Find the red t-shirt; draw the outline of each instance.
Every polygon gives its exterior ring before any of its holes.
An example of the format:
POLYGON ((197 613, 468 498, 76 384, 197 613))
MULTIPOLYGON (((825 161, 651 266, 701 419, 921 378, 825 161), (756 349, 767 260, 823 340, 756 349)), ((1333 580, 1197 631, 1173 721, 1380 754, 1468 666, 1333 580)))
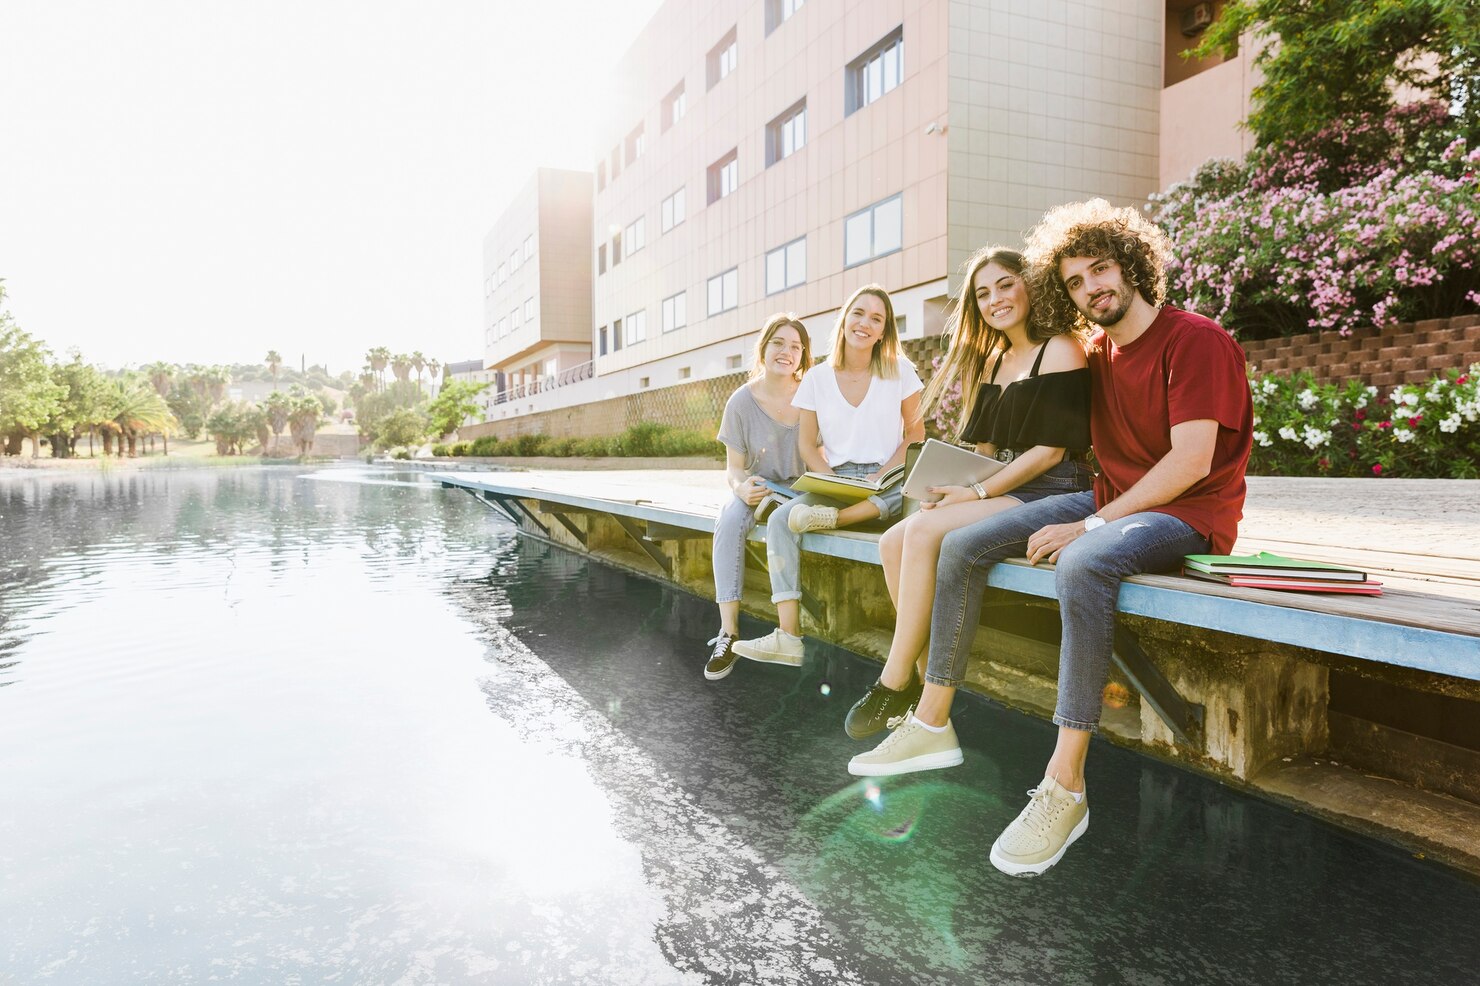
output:
POLYGON ((1213 419, 1219 426, 1210 473, 1170 503, 1150 509, 1175 516, 1209 538, 1211 553, 1227 554, 1233 547, 1246 493, 1245 470, 1252 444, 1252 403, 1245 370, 1246 354, 1218 324, 1202 316, 1164 306, 1142 336, 1122 347, 1116 347, 1102 330, 1093 337, 1096 348, 1089 358, 1092 379, 1091 428, 1095 453, 1102 470, 1095 483, 1097 507, 1102 507, 1132 487, 1171 450, 1170 427, 1188 420, 1213 419))

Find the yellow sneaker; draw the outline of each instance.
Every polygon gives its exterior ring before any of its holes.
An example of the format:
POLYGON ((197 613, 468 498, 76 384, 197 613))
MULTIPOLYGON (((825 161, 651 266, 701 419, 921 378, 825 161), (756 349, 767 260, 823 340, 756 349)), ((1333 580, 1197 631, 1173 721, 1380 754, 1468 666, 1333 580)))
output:
POLYGON ((904 715, 889 720, 888 725, 892 732, 874 750, 854 756, 848 764, 849 773, 858 776, 885 776, 959 765, 964 759, 952 725, 948 722, 942 732, 932 732, 913 717, 912 710, 904 715))

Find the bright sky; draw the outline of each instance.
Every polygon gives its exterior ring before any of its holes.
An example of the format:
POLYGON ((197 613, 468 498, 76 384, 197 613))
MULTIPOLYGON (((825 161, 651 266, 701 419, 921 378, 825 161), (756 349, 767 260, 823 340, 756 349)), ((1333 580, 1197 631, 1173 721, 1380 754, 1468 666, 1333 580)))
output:
POLYGON ((374 344, 451 361, 482 357, 482 238, 537 165, 590 169, 597 156, 591 131, 611 69, 659 5, 659 0, 434 0, 430 2, 295 0, 87 2, 36 0, 6 5, 0 45, 0 269, 16 321, 61 356, 72 347, 111 367, 151 362, 254 363, 274 347, 290 362, 326 363, 331 371, 357 370, 374 344))

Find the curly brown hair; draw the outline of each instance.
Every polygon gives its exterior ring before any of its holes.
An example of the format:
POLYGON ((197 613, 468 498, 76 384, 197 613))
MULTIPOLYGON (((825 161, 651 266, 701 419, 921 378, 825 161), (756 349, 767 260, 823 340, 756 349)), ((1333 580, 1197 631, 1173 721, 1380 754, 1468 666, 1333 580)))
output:
MULTIPOLYGON (((949 346, 940 368, 935 373, 922 398, 922 408, 928 411, 938 403, 952 383, 959 380, 961 387, 961 416, 957 432, 970 421, 986 366, 991 357, 1010 348, 1011 344, 1005 333, 991 326, 982 315, 975 293, 975 278, 984 267, 994 262, 1014 274, 1027 278, 1028 266, 1023 254, 1003 246, 989 246, 977 250, 963 265, 963 280, 950 317, 949 346)), ((1027 335, 1031 342, 1043 342, 1058 334, 1077 334, 1069 321, 1053 323, 1046 320, 1031 283, 1027 284, 1029 295, 1027 335)))
POLYGON ((1068 257, 1092 257, 1117 262, 1128 285, 1134 288, 1151 306, 1163 305, 1166 291, 1166 266, 1170 255, 1169 240, 1161 230, 1132 207, 1113 208, 1106 200, 1098 198, 1051 208, 1027 236, 1025 253, 1030 266, 1029 286, 1036 305, 1050 322, 1071 324, 1086 332, 1094 328, 1073 303, 1059 273, 1060 261, 1068 257))

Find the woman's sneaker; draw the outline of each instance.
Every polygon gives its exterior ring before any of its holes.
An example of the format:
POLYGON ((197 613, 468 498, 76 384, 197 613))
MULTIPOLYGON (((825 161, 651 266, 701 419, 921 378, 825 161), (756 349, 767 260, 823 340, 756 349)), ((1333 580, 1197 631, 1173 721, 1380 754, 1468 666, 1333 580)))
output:
POLYGON ((808 504, 801 504, 792 508, 787 517, 788 527, 795 533, 800 534, 815 530, 829 530, 836 529, 838 525, 838 509, 834 507, 808 504))
POLYGON ((743 641, 736 641, 733 645, 733 651, 740 656, 763 663, 774 663, 797 667, 803 663, 803 639, 778 628, 764 637, 743 641))
POLYGON ((877 734, 885 729, 889 720, 901 716, 916 705, 923 691, 923 683, 912 668, 910 681, 903 690, 895 690, 883 685, 881 679, 874 683, 864 697, 851 707, 845 719, 845 731, 852 739, 864 739, 877 734))
POLYGON ((713 648, 704 669, 705 678, 711 680, 719 680, 730 674, 739 656, 733 651, 736 636, 722 632, 706 643, 713 648))
POLYGON ((1013 876, 1034 876, 1042 873, 1059 861, 1069 846, 1087 831, 1088 819, 1087 796, 1077 801, 1052 778, 1045 778, 1038 787, 1029 791, 1029 803, 1016 819, 1002 832, 992 847, 989 859, 998 870, 1013 876))
POLYGON ((948 722, 942 731, 937 732, 927 729, 909 713, 905 716, 889 720, 888 726, 893 730, 888 737, 873 750, 853 757, 848 766, 849 773, 858 776, 885 776, 958 765, 963 762, 963 756, 952 725, 948 722))

